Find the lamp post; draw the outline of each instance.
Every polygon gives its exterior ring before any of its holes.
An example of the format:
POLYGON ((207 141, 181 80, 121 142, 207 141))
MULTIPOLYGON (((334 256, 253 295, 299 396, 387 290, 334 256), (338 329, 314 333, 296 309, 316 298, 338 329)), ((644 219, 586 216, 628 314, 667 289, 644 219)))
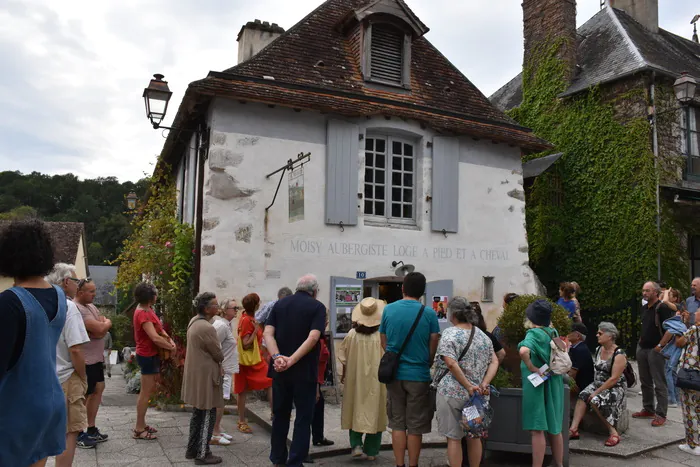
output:
POLYGON ((145 104, 147 117, 155 129, 161 128, 160 124, 164 118, 166 114, 169 101, 172 95, 167 82, 163 80, 164 75, 160 74, 154 74, 154 79, 151 79, 149 85, 144 89, 143 96, 145 104))
POLYGON ((127 208, 131 211, 133 211, 136 207, 136 203, 138 199, 138 197, 132 190, 126 197, 127 204, 127 208))

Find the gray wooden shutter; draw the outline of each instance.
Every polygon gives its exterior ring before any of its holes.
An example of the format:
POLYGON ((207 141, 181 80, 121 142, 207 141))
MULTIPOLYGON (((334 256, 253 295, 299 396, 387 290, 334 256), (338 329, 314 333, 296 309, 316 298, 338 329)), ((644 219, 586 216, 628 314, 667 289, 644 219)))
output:
POLYGON ((377 79, 398 83, 402 83, 403 71, 403 55, 404 35, 402 31, 392 26, 380 24, 372 24, 371 49, 371 77, 377 79))
POLYGON ((329 120, 327 131, 327 151, 326 200, 326 224, 357 225, 357 209, 359 145, 359 127, 354 124, 337 120, 329 120))
POLYGON ((432 194, 432 231, 455 233, 458 232, 459 218, 459 139, 452 137, 435 137, 433 141, 432 194))
MULTIPOLYGON (((448 296, 448 303, 453 297, 453 280, 438 280, 440 281, 429 282, 426 284, 425 297, 425 303, 427 307, 433 307, 433 296, 439 296, 441 297, 448 296)), ((441 332, 445 330, 446 328, 451 326, 451 323, 446 319, 441 319, 439 322, 441 332)))

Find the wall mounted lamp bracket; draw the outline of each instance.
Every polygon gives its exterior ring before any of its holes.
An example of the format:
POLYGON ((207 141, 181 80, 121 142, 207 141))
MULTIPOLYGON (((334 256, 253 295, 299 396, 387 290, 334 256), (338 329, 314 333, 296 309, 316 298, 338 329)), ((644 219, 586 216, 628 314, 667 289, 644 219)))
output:
POLYGON ((274 204, 276 200, 284 175, 287 170, 292 171, 299 167, 303 167, 304 164, 310 161, 310 153, 305 153, 301 152, 303 153, 299 153, 296 159, 289 159, 285 165, 271 173, 267 174, 265 178, 268 179, 272 176, 280 172, 282 172, 272 201, 270 205, 265 208, 267 212, 274 204))

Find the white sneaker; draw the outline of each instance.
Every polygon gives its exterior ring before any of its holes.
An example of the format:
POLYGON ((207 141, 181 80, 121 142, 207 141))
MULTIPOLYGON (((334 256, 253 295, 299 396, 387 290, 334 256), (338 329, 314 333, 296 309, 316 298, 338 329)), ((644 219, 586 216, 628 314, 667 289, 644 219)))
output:
POLYGON ((213 436, 210 441, 209 445, 219 445, 226 446, 231 444, 231 441, 223 437, 219 436, 213 436))
POLYGON ((351 457, 361 457, 363 454, 363 450, 362 446, 355 446, 352 450, 351 457))
POLYGON ((221 437, 226 439, 227 440, 232 440, 233 438, 232 436, 224 432, 223 431, 220 435, 221 437))
POLYGON ((700 447, 696 447, 692 448, 687 444, 681 444, 683 445, 679 445, 679 449, 680 449, 685 452, 698 456, 700 456, 700 447))
POLYGON ((678 406, 678 404, 676 403, 670 403, 669 402, 668 407, 677 408, 678 406))

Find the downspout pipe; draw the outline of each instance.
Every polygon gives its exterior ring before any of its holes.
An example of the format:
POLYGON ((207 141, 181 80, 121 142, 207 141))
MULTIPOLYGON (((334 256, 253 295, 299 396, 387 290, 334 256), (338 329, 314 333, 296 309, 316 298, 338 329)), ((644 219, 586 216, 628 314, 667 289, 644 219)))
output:
POLYGON ((660 165, 659 158, 658 135, 657 126, 656 103, 656 93, 655 86, 656 72, 652 71, 650 91, 651 106, 653 110, 652 119, 652 142, 654 158, 654 165, 656 176, 656 185, 655 189, 656 201, 656 216, 657 238, 657 281, 661 282, 661 216, 660 193, 660 165))

